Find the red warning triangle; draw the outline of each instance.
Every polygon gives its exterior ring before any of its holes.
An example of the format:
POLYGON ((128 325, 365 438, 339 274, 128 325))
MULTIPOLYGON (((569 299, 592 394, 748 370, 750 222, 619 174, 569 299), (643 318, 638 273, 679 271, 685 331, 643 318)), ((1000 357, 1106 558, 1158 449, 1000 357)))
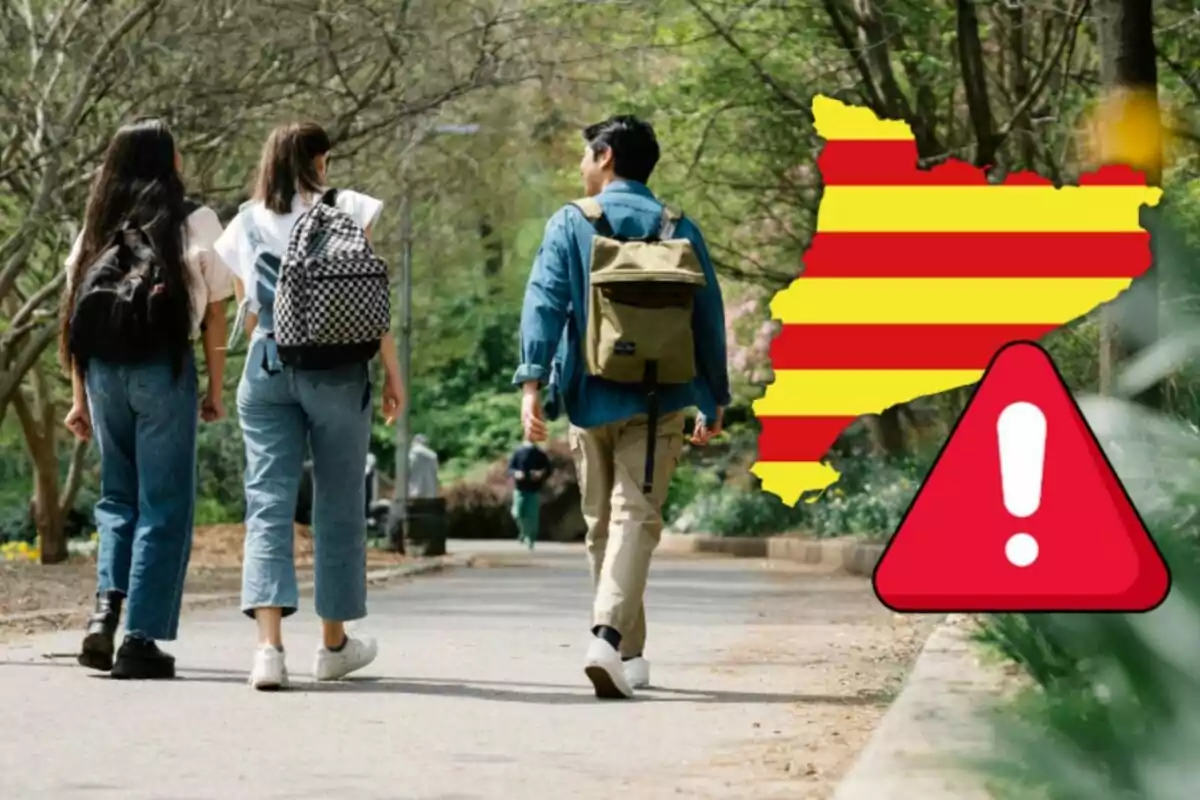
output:
POLYGON ((1172 581, 1165 562, 1047 352, 1034 342, 1014 342, 1001 349, 995 356, 874 571, 874 592, 887 607, 902 612, 1148 611, 1164 601, 1172 581))

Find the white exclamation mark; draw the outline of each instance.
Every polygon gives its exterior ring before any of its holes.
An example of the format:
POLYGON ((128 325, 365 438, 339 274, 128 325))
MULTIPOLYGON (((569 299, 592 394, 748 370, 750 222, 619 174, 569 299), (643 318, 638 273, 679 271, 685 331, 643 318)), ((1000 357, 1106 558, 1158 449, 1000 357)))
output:
MULTIPOLYGON (((1006 407, 999 416, 997 425, 1003 497, 1006 509, 1015 517, 1023 519, 1033 515, 1039 508, 1042 490, 1047 426, 1045 416, 1037 406, 1027 402, 1017 402, 1006 407)), ((1027 567, 1035 562, 1039 553, 1038 541, 1031 535, 1020 531, 1008 539, 1005 548, 1006 557, 1015 567, 1027 567)))

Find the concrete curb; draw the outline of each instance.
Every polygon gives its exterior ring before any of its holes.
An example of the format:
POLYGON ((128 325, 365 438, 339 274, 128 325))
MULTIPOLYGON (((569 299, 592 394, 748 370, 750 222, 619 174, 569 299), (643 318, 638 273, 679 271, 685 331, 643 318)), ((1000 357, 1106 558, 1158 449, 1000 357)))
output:
POLYGON ((901 692, 838 787, 832 800, 990 800, 982 778, 965 766, 966 760, 990 754, 995 740, 984 714, 995 705, 1003 683, 999 668, 989 668, 981 664, 962 617, 954 614, 941 624, 929 637, 901 692))
POLYGON ((766 558, 832 566, 852 575, 871 576, 885 548, 885 543, 867 542, 853 536, 819 539, 793 535, 769 537, 723 537, 698 534, 683 534, 663 533, 660 545, 660 551, 672 553, 696 553, 719 554, 742 558, 766 558))
MULTIPOLYGON (((409 578, 437 572, 456 567, 471 567, 477 556, 456 556, 450 555, 431 559, 427 562, 372 570, 366 575, 368 585, 377 585, 402 578, 409 578)), ((0 615, 0 625, 11 624, 39 620, 50 620, 59 619, 86 612, 85 607, 65 609, 48 609, 4 615, 0 615)), ((219 606, 241 600, 239 591, 219 594, 195 595, 185 595, 183 599, 183 611, 219 606)), ((315 585, 312 580, 299 583, 299 589, 302 593, 312 591, 315 585)))

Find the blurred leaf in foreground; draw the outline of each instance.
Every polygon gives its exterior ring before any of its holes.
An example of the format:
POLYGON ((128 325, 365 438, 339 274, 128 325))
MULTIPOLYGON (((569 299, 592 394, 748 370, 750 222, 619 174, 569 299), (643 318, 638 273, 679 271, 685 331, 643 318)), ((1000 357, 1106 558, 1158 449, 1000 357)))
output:
MULTIPOLYGON (((1200 434, 1192 420, 1162 413, 1114 397, 1081 397, 1080 407, 1171 567, 1173 583, 1171 594, 1160 608, 1142 615, 1060 614, 994 615, 984 619, 978 637, 1020 665, 1036 685, 1014 706, 997 717, 998 747, 981 766, 999 781, 1001 797, 1059 800, 1189 800, 1200 797, 1200 602, 1200 434)), ((1172 335, 1140 353, 1118 383, 1127 392, 1190 370, 1200 349, 1200 322, 1179 319, 1172 335)), ((1079 569, 1088 569, 1086 552, 1079 555, 1079 569)))

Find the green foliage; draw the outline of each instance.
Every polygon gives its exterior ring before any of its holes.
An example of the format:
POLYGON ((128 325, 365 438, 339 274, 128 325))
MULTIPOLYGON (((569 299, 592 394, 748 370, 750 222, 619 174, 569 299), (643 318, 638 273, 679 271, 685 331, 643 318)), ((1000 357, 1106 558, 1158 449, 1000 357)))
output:
POLYGON ((986 617, 972 637, 977 641, 997 651, 1006 658, 1023 667, 1040 686, 1050 686, 1076 676, 1077 658, 1065 650, 1062 642, 1047 629, 1043 627, 1041 615, 1019 614, 1002 614, 986 617))
POLYGON ((898 457, 885 457, 874 453, 865 426, 858 424, 852 426, 841 436, 828 462, 842 475, 837 483, 814 499, 801 504, 806 517, 804 529, 818 536, 837 536, 853 534, 873 538, 888 538, 896 530, 936 456, 936 450, 924 447, 911 454, 898 457))
MULTIPOLYGON (((0 517, 7 519, 11 517, 27 517, 29 500, 32 490, 32 470, 18 426, 15 422, 6 420, 0 427, 0 517)), ((0 522, 0 541, 4 540, 5 535, 2 531, 12 529, 10 524, 0 522)))
POLYGON ((673 475, 663 507, 663 517, 669 525, 676 520, 701 497, 720 488, 721 482, 713 470, 701 468, 694 462, 682 459, 673 475))
POLYGON ((196 525, 241 523, 245 516, 244 473, 245 458, 243 440, 236 416, 235 404, 226 405, 230 415, 216 424, 200 424, 197 437, 197 462, 198 472, 196 518, 196 525))
POLYGON ((843 434, 829 461, 842 475, 832 488, 789 509, 775 496, 758 490, 757 481, 741 478, 756 457, 756 431, 748 426, 730 431, 725 444, 686 452, 668 493, 664 514, 673 530, 721 535, 765 536, 788 532, 801 532, 825 538, 853 534, 873 538, 886 538, 895 531, 931 464, 934 452, 926 450, 904 457, 886 458, 872 454, 866 430, 858 424, 843 434))
POLYGON ((1053 800, 1176 800, 1194 796, 1195 777, 1194 754, 1200 743, 1200 685, 1194 663, 1200 644, 1200 571, 1196 543, 1184 541, 1173 531, 1158 529, 1156 537, 1173 570, 1173 592, 1161 608, 1143 615, 1027 615, 989 618, 981 636, 1023 667, 1040 688, 1026 693, 1016 706, 997 720, 1004 747, 983 767, 1001 776, 1013 796, 1028 797, 1034 792, 1053 800))
POLYGON ((672 529, 684 533, 702 533, 723 536, 767 536, 794 530, 806 520, 803 509, 789 508, 773 495, 751 489, 722 485, 718 490, 701 493, 676 519, 672 529))
POLYGON ((414 431, 424 433, 435 450, 444 458, 477 461, 490 460, 508 452, 519 444, 522 436, 519 414, 519 395, 513 390, 476 393, 468 396, 458 405, 443 404, 426 406, 414 415, 414 431))
POLYGON ((28 501, 22 504, 6 505, 0 508, 0 544, 8 542, 27 542, 32 544, 37 539, 36 530, 29 512, 28 501))
POLYGON ((891 470, 884 466, 876 483, 868 484, 851 493, 836 487, 806 509, 806 521, 813 534, 820 536, 835 536, 853 534, 872 539, 887 539, 897 529, 919 486, 919 480, 908 474, 898 477, 890 476, 891 470))

